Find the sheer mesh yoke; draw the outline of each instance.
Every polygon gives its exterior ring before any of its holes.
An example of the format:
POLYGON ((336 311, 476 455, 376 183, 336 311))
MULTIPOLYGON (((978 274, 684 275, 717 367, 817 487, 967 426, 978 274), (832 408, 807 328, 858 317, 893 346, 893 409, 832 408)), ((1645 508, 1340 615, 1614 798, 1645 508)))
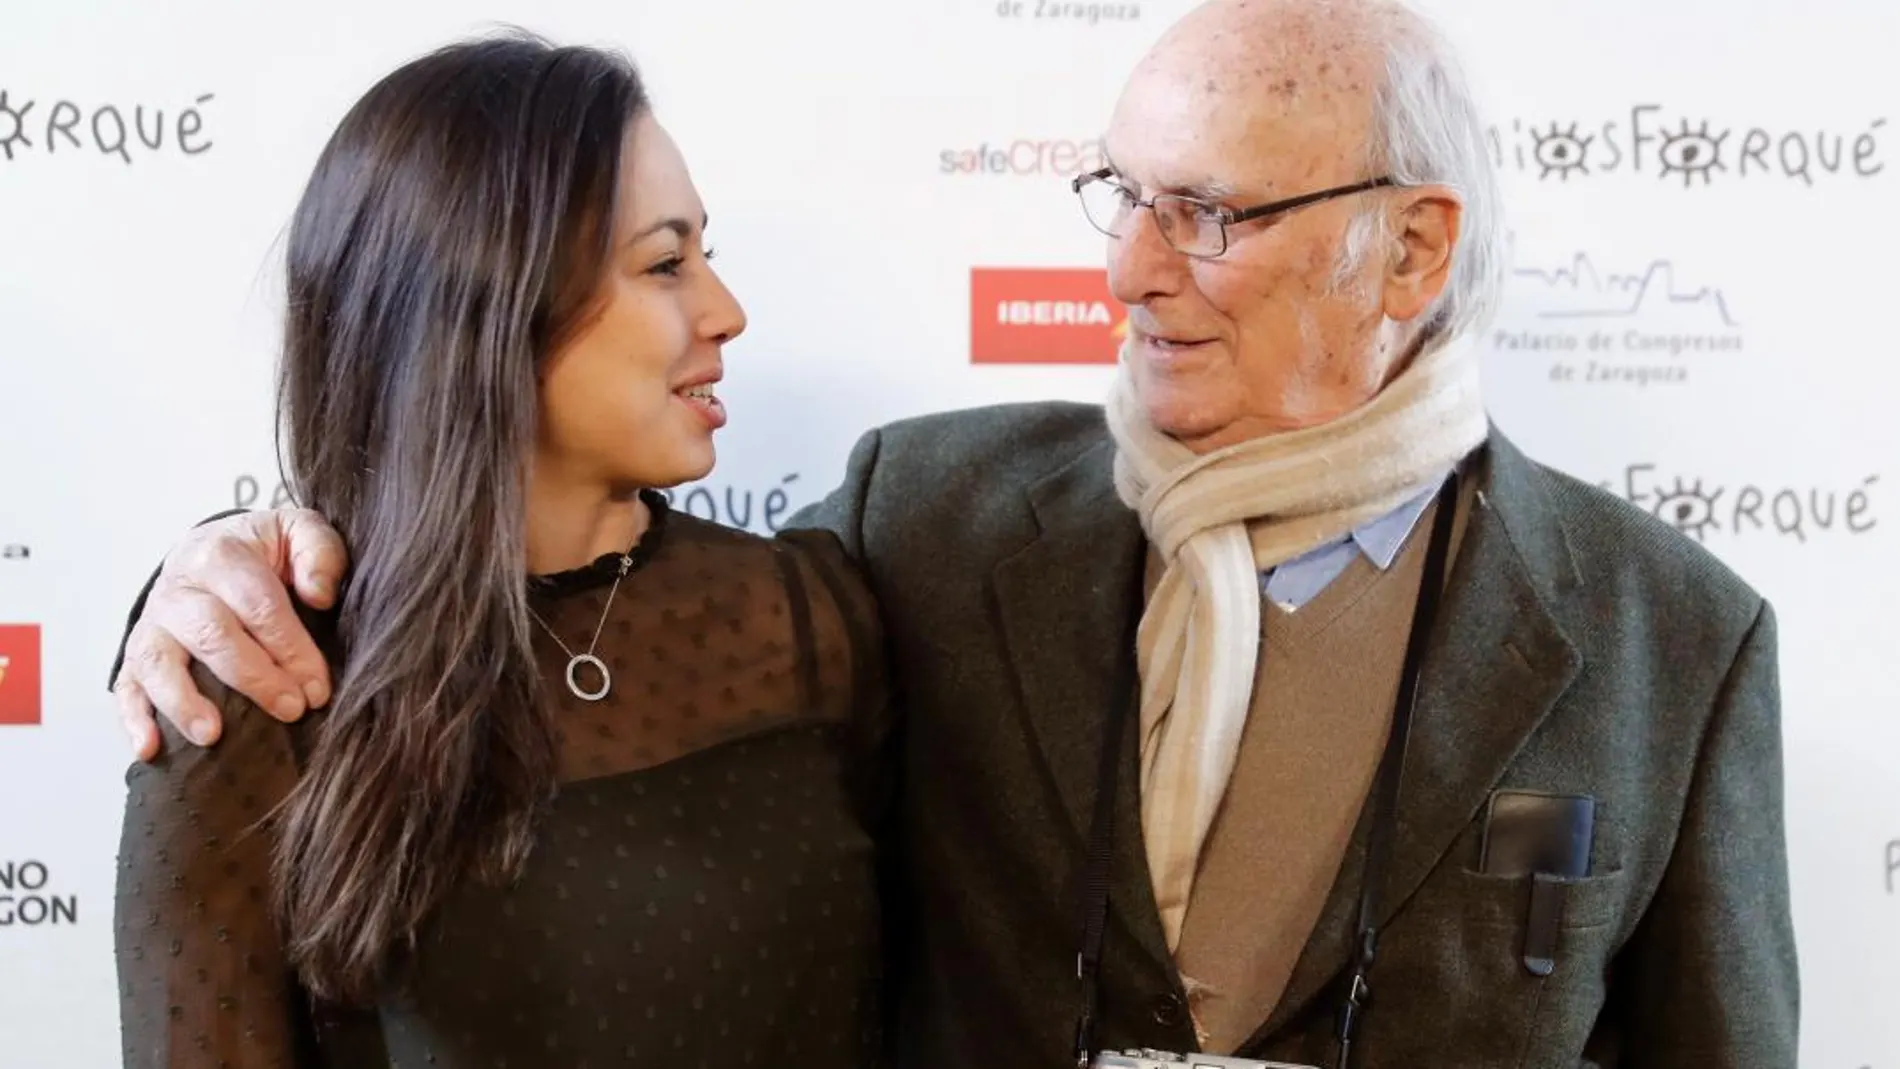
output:
MULTIPOLYGON (((613 690, 599 703, 573 697, 563 682, 568 655, 537 627, 537 647, 560 728, 563 784, 524 873, 505 888, 466 883, 424 925, 400 987, 365 1012, 313 1005, 289 969, 270 909, 271 810, 297 782, 292 734, 321 731, 321 713, 287 729, 194 671, 227 716, 223 741, 204 751, 167 732, 161 758, 131 768, 120 860, 116 933, 126 1066, 159 1067, 756 1065, 786 1057, 830 1067, 877 1064, 880 954, 871 827, 880 819, 884 712, 880 641, 870 597, 832 537, 804 532, 768 541, 668 512, 656 498, 655 520, 610 608, 595 654, 613 669, 613 690)), ((612 554, 585 568, 536 581, 532 604, 572 651, 586 652, 621 560, 612 554)))
MULTIPOLYGON (((647 768, 723 742, 797 721, 838 722, 850 719, 878 665, 868 636, 875 609, 847 566, 834 540, 801 532, 770 542, 656 509, 661 525, 635 554, 636 567, 620 585, 595 653, 612 668, 613 690, 597 703, 578 698, 564 685, 567 655, 543 629, 536 628, 537 646, 563 731, 564 779, 577 780, 647 768), (665 551, 647 557, 657 542, 665 551)), ((534 604, 566 649, 583 654, 606 605, 621 558, 610 554, 586 568, 538 582, 534 604)), ((587 688, 597 680, 583 667, 579 681, 587 688)))

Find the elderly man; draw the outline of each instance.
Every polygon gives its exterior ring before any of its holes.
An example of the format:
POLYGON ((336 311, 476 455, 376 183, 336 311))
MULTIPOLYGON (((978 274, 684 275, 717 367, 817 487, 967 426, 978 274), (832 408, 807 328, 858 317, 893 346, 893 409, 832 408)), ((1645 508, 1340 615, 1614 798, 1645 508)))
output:
MULTIPOLYGON (((1774 620, 1763 599, 1698 547, 1615 499, 1527 460, 1486 421, 1467 335, 1485 316, 1501 277, 1501 225, 1477 116, 1444 45, 1416 15, 1386 3, 1246 0, 1206 4, 1172 27, 1128 80, 1105 139, 1111 166, 1075 182, 1087 218, 1107 235, 1112 289, 1130 309, 1131 335, 1107 406, 1018 404, 901 422, 864 436, 838 489, 799 521, 836 532, 864 567, 881 605, 905 723, 893 955, 902 1065, 1052 1067, 1108 1048, 1219 1052, 1316 1065, 1793 1066, 1799 1004, 1784 847, 1774 620)), ((318 600, 343 567, 341 551, 308 513, 285 512, 222 520, 191 535, 133 630, 119 687, 129 727, 149 751, 149 697, 186 728, 205 714, 180 669, 192 654, 266 707, 302 677, 324 687, 275 575, 318 600)))

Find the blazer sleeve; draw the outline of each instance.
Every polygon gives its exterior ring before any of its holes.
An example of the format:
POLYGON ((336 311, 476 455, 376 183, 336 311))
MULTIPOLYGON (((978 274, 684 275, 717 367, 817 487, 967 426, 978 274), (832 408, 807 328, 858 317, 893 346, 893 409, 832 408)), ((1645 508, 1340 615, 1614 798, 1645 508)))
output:
POLYGON ((1785 831, 1782 744, 1775 616, 1764 600, 1729 670, 1704 738, 1674 851, 1650 907, 1616 965, 1622 1064, 1645 1069, 1790 1069, 1798 1063, 1799 980, 1792 922, 1785 831))
POLYGON ((867 564, 864 533, 877 464, 882 448, 881 432, 874 429, 861 436, 849 455, 844 476, 840 484, 821 500, 801 509, 787 520, 786 529, 815 529, 829 531, 837 537, 847 554, 862 566, 867 564))
MULTIPOLYGON (((911 899, 903 810, 905 788, 903 766, 908 756, 905 726, 907 719, 900 667, 891 655, 888 632, 880 626, 863 628, 857 639, 857 649, 875 648, 884 661, 858 689, 858 723, 869 727, 860 733, 858 794, 870 817, 871 831, 876 840, 884 948, 887 1062, 902 1061, 903 1006, 908 1002, 905 984, 911 970, 917 925, 907 906, 911 899)), ((794 528, 829 532, 855 568, 857 598, 863 619, 875 624, 879 620, 877 563, 867 535, 883 442, 880 430, 873 429, 861 436, 850 453, 842 482, 825 497, 792 516, 781 534, 795 537, 794 528)))
POLYGON ((194 1069, 208 1065, 237 1069, 302 1069, 309 1065, 307 1004, 292 973, 271 905, 272 811, 290 792, 298 778, 289 731, 194 665, 197 684, 225 715, 228 729, 219 746, 207 749, 191 745, 161 720, 162 751, 154 761, 130 766, 116 879, 114 934, 121 1012, 123 1063, 129 1069, 194 1069))
POLYGON ((850 687, 859 797, 886 842, 885 856, 891 856, 897 831, 894 818, 901 750, 899 681, 888 671, 890 657, 881 620, 864 532, 882 443, 881 431, 874 429, 861 436, 850 453, 842 482, 821 500, 794 513, 778 538, 800 549, 799 557, 816 573, 825 613, 841 623, 852 664, 850 687))

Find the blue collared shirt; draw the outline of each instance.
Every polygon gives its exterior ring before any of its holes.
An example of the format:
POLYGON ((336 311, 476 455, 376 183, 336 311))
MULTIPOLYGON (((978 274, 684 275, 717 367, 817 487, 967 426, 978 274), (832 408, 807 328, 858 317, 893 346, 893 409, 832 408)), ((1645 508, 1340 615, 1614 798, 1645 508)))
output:
POLYGON ((1361 525, 1346 536, 1308 552, 1264 573, 1261 578, 1263 595, 1284 611, 1292 612, 1311 602, 1348 568, 1356 556, 1362 554, 1381 571, 1386 570, 1397 557, 1415 526, 1442 486, 1443 478, 1392 511, 1361 525))

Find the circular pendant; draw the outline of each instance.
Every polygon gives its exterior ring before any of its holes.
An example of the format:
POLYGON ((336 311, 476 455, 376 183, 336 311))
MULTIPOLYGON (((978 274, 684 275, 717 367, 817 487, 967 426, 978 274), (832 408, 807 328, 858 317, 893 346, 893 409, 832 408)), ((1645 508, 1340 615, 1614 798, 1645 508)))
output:
POLYGON ((579 698, 589 701, 600 701, 608 692, 611 686, 611 677, 607 667, 600 659, 591 654, 580 654, 572 657, 567 666, 566 679, 570 690, 579 698), (590 665, 598 671, 600 676, 599 689, 591 691, 585 690, 579 683, 577 675, 578 669, 584 665, 590 665))

